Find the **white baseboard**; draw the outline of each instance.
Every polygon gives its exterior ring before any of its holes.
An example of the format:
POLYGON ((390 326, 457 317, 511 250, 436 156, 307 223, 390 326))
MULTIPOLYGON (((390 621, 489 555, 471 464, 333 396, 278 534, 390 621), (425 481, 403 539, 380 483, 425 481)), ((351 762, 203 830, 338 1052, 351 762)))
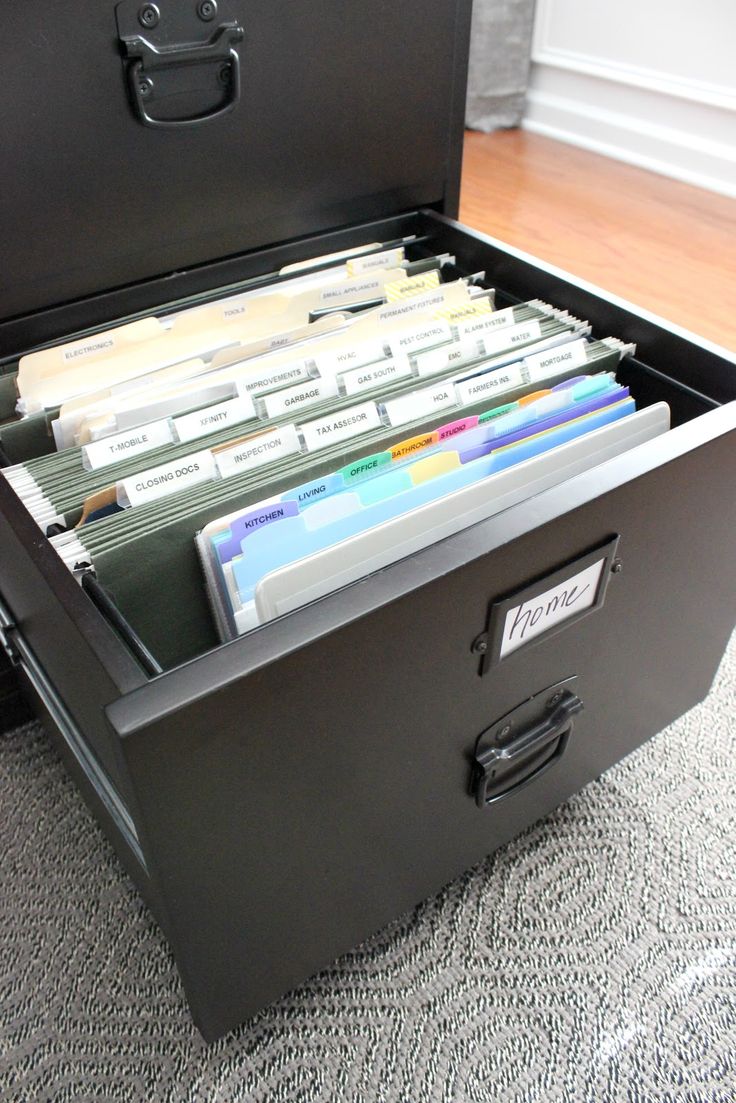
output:
POLYGON ((591 75, 537 63, 533 65, 523 126, 531 131, 599 153, 736 199, 736 114, 727 108, 710 103, 687 102, 650 88, 638 88, 591 75))

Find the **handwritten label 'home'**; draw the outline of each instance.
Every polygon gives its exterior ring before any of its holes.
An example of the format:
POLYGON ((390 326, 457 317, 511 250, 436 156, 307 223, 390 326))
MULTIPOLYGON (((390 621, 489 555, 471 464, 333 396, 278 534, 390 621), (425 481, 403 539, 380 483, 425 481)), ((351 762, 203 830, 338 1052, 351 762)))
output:
POLYGON ((603 558, 550 589, 510 609, 506 614, 500 656, 504 657, 548 630, 594 605, 605 560, 603 558))

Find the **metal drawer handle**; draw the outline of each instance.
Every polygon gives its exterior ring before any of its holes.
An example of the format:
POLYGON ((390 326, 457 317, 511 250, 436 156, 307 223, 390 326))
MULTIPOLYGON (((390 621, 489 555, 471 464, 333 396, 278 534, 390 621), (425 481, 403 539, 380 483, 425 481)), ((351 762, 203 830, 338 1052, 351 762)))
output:
MULTIPOLYGON (((146 102, 156 86, 152 78, 144 74, 143 62, 139 60, 133 63, 129 72, 129 82, 137 111, 142 122, 149 127, 164 128, 180 128, 212 120, 227 114, 234 108, 240 97, 241 86, 240 69, 240 59, 235 49, 230 49, 227 61, 223 61, 220 76, 227 89, 227 94, 223 104, 200 114, 174 119, 154 118, 147 109, 146 102)), ((183 59, 170 59, 169 66, 201 63, 212 59, 208 57, 183 59)))
MULTIPOLYGON (((583 702, 572 692, 565 690, 552 698, 545 715, 513 738, 504 742, 499 741, 476 752, 473 768, 472 787, 478 807, 486 807, 510 796, 545 772, 563 755, 573 729, 574 717, 583 707, 583 702)), ((510 733, 510 724, 498 731, 500 737, 510 733)))
POLYGON ((238 20, 229 16, 229 0, 220 0, 220 7, 226 10, 224 15, 219 14, 217 0, 201 0, 200 4, 164 3, 139 5, 138 0, 123 0, 116 9, 121 50, 128 62, 127 77, 132 103, 141 122, 148 127, 174 129, 183 128, 217 119, 233 110, 241 95, 241 65, 236 45, 245 37, 238 20), (200 110, 184 112, 176 117, 159 116, 153 109, 154 104, 184 96, 189 100, 202 97, 201 81, 206 79, 205 66, 211 82, 222 91, 218 102, 211 104, 209 94, 200 110))

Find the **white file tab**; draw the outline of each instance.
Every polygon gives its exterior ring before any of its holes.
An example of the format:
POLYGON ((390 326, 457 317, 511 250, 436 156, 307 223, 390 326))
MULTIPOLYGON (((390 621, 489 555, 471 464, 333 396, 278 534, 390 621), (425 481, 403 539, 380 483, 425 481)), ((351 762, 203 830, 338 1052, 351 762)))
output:
POLYGON ((215 478, 217 472, 213 455, 208 449, 175 460, 122 480, 116 486, 118 504, 122 506, 139 506, 215 478))
POLYGON ((65 364, 77 363, 81 359, 107 353, 115 347, 115 339, 109 334, 102 333, 84 341, 64 346, 61 352, 61 358, 65 364))
POLYGON ((313 362, 309 360, 300 360, 287 364, 259 366, 255 362, 252 366, 244 364, 244 375, 236 379, 236 386, 240 395, 254 394, 286 387, 302 380, 312 378, 315 373, 313 362))
POLYGON ((255 435, 232 447, 219 451, 215 455, 217 469, 223 478, 231 477, 294 453, 301 451, 301 443, 295 426, 291 424, 273 430, 255 435))
POLYGON ((463 406, 481 401, 487 397, 492 397, 514 388, 524 385, 530 381, 528 372, 526 372, 522 363, 515 363, 507 367, 502 367, 462 381, 455 384, 459 400, 463 406))
POLYGON ((410 317, 415 314, 433 310, 440 310, 450 307, 458 306, 468 302, 470 297, 467 287, 462 281, 443 285, 408 300, 388 304, 380 309, 377 316, 379 323, 394 322, 410 317))
POLYGON ((445 321, 430 321, 408 329, 403 329, 391 337, 392 348, 397 352, 411 354, 435 346, 451 342, 454 335, 449 323, 445 321))
POLYGON ((173 423, 179 441, 185 442, 197 439, 226 427, 250 420, 256 417, 253 400, 250 395, 246 394, 175 418, 173 423))
POLYGON ((568 368, 582 367, 588 363, 587 352, 588 344, 583 338, 565 345, 526 357, 524 362, 527 367, 532 382, 542 382, 552 374, 558 374, 568 368))
POLYGON ((361 257, 349 259, 346 266, 348 277, 354 277, 378 270, 400 268, 405 259, 405 251, 403 247, 388 250, 361 257))
POLYGON ((401 379, 410 377, 414 374, 408 358, 403 355, 342 374, 339 378, 341 392, 347 396, 374 389, 401 379))
POLYGON ((382 422, 375 403, 368 402, 333 413, 326 417, 301 425, 300 432, 307 451, 315 451, 382 427, 382 422))
POLYGON ((315 351, 314 361, 320 376, 329 376, 381 360, 386 358, 386 347, 383 341, 368 341, 345 348, 322 352, 315 351))
POLYGON ((293 411, 302 408, 317 404, 338 395, 338 387, 336 379, 313 379, 308 382, 263 396, 256 399, 256 403, 259 416, 263 418, 275 418, 286 415, 293 415, 293 411))
POLYGON ((387 421, 390 426, 400 426, 425 417, 429 416, 438 411, 458 405, 458 397, 454 386, 450 381, 439 385, 399 396, 383 403, 383 407, 387 421))
POLYGON ((383 298, 384 279, 368 275, 346 280, 341 284, 336 284, 321 291, 319 297, 320 307, 329 307, 379 299, 383 298))
POLYGON ((483 352, 483 347, 479 341, 471 338, 456 343, 419 354, 414 359, 414 363, 417 374, 423 377, 441 373, 479 359, 483 352))
POLYGON ((83 467, 87 470, 94 470, 108 466, 135 456, 144 454, 156 448, 173 442, 174 436, 170 419, 163 419, 134 429, 112 435, 84 446, 81 451, 83 467))

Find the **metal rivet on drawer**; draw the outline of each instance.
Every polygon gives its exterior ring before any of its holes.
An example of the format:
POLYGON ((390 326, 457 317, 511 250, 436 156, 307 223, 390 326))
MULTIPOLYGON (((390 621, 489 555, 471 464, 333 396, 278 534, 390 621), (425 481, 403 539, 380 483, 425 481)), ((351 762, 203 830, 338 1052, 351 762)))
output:
POLYGON ((156 27, 160 20, 160 14, 159 10, 155 4, 147 3, 140 8, 138 15, 138 21, 145 29, 152 29, 156 27))

